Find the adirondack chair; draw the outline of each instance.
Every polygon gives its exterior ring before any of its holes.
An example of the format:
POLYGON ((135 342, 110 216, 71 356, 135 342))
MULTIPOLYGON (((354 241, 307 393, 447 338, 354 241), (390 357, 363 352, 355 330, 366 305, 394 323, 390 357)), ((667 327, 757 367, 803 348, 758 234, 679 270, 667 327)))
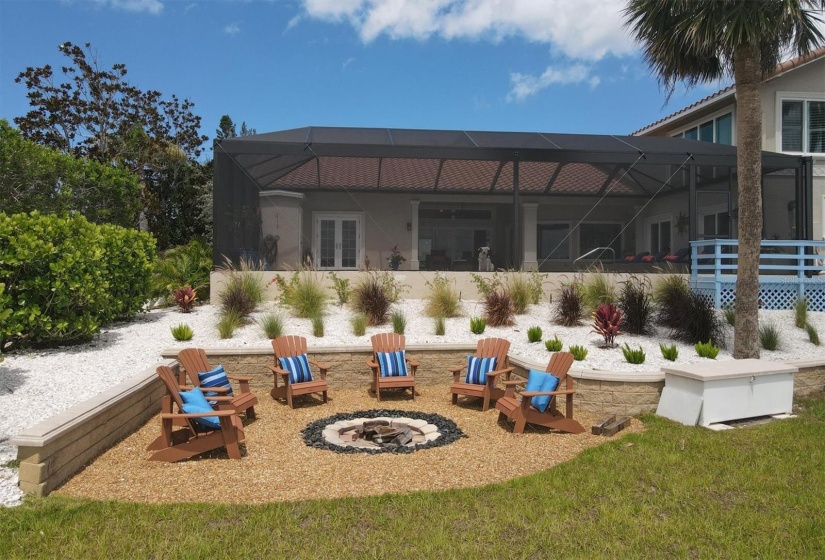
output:
MULTIPOLYGON (((185 371, 180 373, 180 386, 186 386, 186 375, 192 384, 199 388, 201 384, 197 373, 212 371, 213 367, 210 363, 204 350, 199 348, 186 348, 178 353, 177 358, 185 371)), ((255 419, 256 415, 254 407, 258 402, 257 398, 251 391, 249 384, 253 377, 249 376, 227 375, 228 379, 236 381, 240 384, 240 392, 234 395, 232 405, 238 412, 245 412, 247 420, 255 419)), ((211 387, 207 390, 220 394, 226 392, 226 389, 211 387)), ((213 396, 208 399, 214 400, 213 396)))
POLYGON ((381 401, 381 390, 398 388, 403 389, 410 388, 412 393, 412 399, 415 400, 415 375, 419 362, 406 356, 407 368, 407 375, 401 375, 383 376, 379 363, 378 353, 390 353, 405 350, 405 336, 393 333, 380 333, 371 337, 373 357, 365 362, 372 370, 371 391, 376 393, 377 399, 381 401))
POLYGON ((323 393, 323 403, 327 403, 327 397, 328 385, 326 381, 326 376, 329 366, 325 364, 309 359, 308 363, 319 369, 320 378, 297 383, 291 383, 290 372, 281 367, 280 358, 288 358, 301 356, 307 354, 307 342, 305 337, 297 336, 280 336, 271 341, 274 352, 274 365, 268 366, 274 377, 274 387, 271 392, 273 399, 285 399, 290 408, 294 408, 293 397, 299 395, 314 393, 323 393), (279 377, 283 380, 283 385, 279 386, 279 377))
POLYGON ((461 373, 468 365, 455 366, 448 369, 454 377, 450 390, 452 394, 452 403, 457 404, 459 395, 483 398, 482 412, 486 412, 489 408, 491 400, 496 400, 504 396, 504 389, 496 386, 499 376, 504 374, 505 380, 509 381, 510 375, 514 368, 509 366, 508 352, 511 342, 501 338, 487 338, 478 341, 477 349, 474 356, 480 358, 496 358, 495 370, 486 374, 486 381, 482 383, 470 383, 461 379, 461 373))
POLYGON ((157 461, 174 462, 190 458, 199 454, 219 448, 225 447, 230 458, 241 459, 239 443, 245 440, 245 436, 240 419, 230 403, 232 397, 210 397, 218 402, 219 409, 212 412, 194 413, 183 413, 183 402, 174 372, 167 366, 158 366, 157 373, 167 387, 167 391, 179 412, 161 412, 161 435, 148 446, 147 450, 154 451, 149 460, 157 461), (218 417, 221 429, 205 428, 195 422, 195 418, 218 417), (176 420, 182 420, 185 427, 175 430, 176 420))
POLYGON ((578 422, 573 419, 573 397, 572 378, 567 374, 574 360, 573 355, 568 352, 555 352, 549 361, 546 371, 559 379, 558 388, 565 384, 565 389, 548 392, 537 391, 521 392, 521 398, 516 398, 515 387, 526 382, 522 381, 505 381, 505 395, 497 401, 496 408, 500 411, 499 422, 507 419, 515 420, 514 433, 523 433, 527 423, 538 425, 575 434, 583 432, 584 428, 578 422), (545 412, 541 412, 531 405, 531 399, 543 395, 550 395, 550 402, 545 412), (566 395, 566 413, 562 414, 556 407, 557 395, 566 395))

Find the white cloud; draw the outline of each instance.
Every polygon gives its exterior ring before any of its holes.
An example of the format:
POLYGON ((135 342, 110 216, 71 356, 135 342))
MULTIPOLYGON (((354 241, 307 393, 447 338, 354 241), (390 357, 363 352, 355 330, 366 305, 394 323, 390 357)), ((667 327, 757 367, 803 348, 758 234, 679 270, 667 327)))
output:
POLYGON ((94 0, 94 2, 100 6, 109 7, 135 13, 139 13, 144 12, 155 15, 160 14, 164 8, 164 4, 159 0, 94 0))
POLYGON ((346 69, 349 65, 355 61, 355 58, 353 57, 348 57, 342 64, 342 71, 346 69))
POLYGON ((297 26, 301 21, 302 19, 302 15, 297 15, 290 19, 286 26, 284 30, 284 34, 285 33, 297 26))
POLYGON ((240 28, 238 23, 234 22, 224 27, 223 32, 228 35, 232 36, 236 36, 240 32, 240 28))
POLYGON ((196 7, 197 7, 197 4, 195 3, 190 3, 184 7, 183 12, 185 14, 187 13, 196 7))
POLYGON ((592 67, 577 63, 567 67, 549 67, 539 76, 528 74, 512 73, 510 77, 511 89, 507 97, 508 101, 516 100, 521 101, 552 85, 558 84, 565 85, 588 84, 592 90, 601 83, 601 79, 597 76, 592 75, 592 67))
POLYGON ((530 41, 548 44, 565 56, 583 60, 598 60, 609 54, 621 56, 634 52, 635 48, 628 34, 622 28, 621 10, 624 4, 623 0, 302 0, 307 17, 335 22, 346 22, 355 28, 364 42, 369 42, 382 35, 396 39, 411 38, 423 40, 435 35, 447 39, 461 39, 498 41, 510 37, 523 37, 530 41))

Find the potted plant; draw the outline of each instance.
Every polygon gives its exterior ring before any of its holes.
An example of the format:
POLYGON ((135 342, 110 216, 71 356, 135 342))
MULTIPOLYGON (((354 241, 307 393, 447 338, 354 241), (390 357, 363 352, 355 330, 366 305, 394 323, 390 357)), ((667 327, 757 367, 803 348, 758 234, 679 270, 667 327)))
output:
POLYGON ((403 256, 398 249, 397 245, 392 248, 391 253, 387 260, 391 270, 398 270, 401 263, 407 261, 403 256))

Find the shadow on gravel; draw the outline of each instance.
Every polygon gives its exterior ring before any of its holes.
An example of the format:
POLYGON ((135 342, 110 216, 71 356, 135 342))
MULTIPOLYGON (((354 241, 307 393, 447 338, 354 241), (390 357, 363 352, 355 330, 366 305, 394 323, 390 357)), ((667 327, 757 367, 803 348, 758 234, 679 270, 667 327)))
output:
POLYGON ((14 393, 16 390, 24 385, 26 380, 25 370, 17 367, 7 367, 0 364, 0 396, 14 393))

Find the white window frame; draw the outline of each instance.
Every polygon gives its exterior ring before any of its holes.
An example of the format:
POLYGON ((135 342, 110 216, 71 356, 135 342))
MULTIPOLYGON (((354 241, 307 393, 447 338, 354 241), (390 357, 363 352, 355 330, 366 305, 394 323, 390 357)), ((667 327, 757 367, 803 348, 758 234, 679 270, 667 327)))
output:
POLYGON ((538 227, 545 225, 551 225, 560 224, 568 226, 568 230, 572 230, 572 221, 556 220, 543 220, 541 221, 537 221, 536 237, 537 257, 543 261, 545 260, 551 262, 569 262, 573 261, 573 251, 572 242, 573 238, 572 231, 567 237, 566 243, 567 242, 569 258, 544 258, 541 253, 541 240, 538 234, 538 227))
MULTIPOLYGON (((618 225, 620 230, 619 243, 620 251, 624 250, 625 230, 621 230, 624 226, 624 222, 612 220, 590 220, 583 222, 576 228, 577 240, 579 250, 579 254, 583 252, 581 236, 581 227, 584 225, 596 224, 597 225, 618 225)), ((623 256, 620 252, 614 255, 616 260, 621 260, 623 256)))
POLYGON ((694 120, 688 125, 682 127, 676 132, 671 134, 671 137, 684 137, 684 133, 688 130, 695 128, 697 129, 697 142, 700 126, 711 120, 714 124, 714 136, 713 143, 718 143, 718 132, 716 124, 716 120, 720 117, 731 114, 731 145, 735 147, 737 143, 736 130, 736 110, 734 106, 729 106, 704 116, 700 119, 694 120))
MULTIPOLYGON (((649 251, 653 249, 652 244, 652 240, 650 234, 650 228, 653 224, 657 224, 668 221, 670 222, 670 250, 673 251, 673 244, 675 237, 674 235, 675 223, 674 213, 666 213, 647 217, 644 221, 644 245, 641 251, 649 251)), ((654 254, 656 251, 652 251, 654 254)))
POLYGON ((364 212, 344 212, 312 211, 312 244, 315 267, 320 270, 358 270, 362 268, 365 251, 365 222, 366 220, 364 212), (320 237, 319 221, 326 219, 340 219, 345 220, 354 219, 358 219, 356 266, 351 268, 345 268, 327 267, 322 269, 320 265, 320 237))
POLYGON ((823 157, 825 153, 821 152, 811 152, 807 151, 809 139, 809 115, 807 109, 807 102, 812 101, 825 101, 825 93, 811 92, 776 92, 775 127, 776 152, 806 156, 823 157), (803 148, 805 151, 800 152, 783 150, 782 140, 782 103, 785 101, 799 101, 803 102, 803 128, 802 132, 803 148))

